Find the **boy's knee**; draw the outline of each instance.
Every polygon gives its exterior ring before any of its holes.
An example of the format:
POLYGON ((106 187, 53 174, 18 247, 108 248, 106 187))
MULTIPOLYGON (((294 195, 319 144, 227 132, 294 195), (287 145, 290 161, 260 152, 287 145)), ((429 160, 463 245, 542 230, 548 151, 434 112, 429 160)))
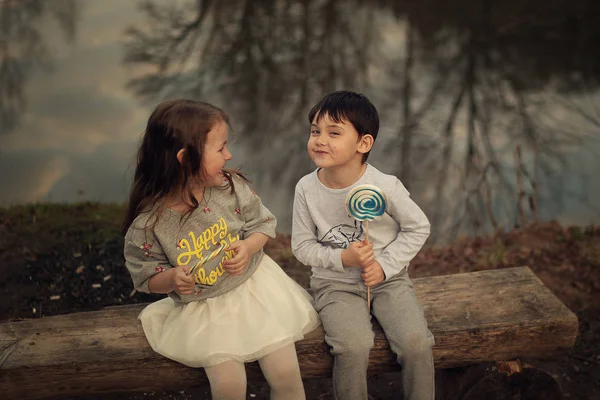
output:
POLYGON ((414 357, 429 356, 431 349, 433 345, 433 341, 431 335, 420 332, 412 332, 407 336, 403 342, 402 351, 404 357, 414 357))
POLYGON ((350 357, 356 359, 361 359, 365 358, 368 359, 370 351, 374 345, 374 339, 370 337, 357 337, 341 341, 337 341, 332 347, 332 351, 331 351, 334 356, 339 356, 350 357))

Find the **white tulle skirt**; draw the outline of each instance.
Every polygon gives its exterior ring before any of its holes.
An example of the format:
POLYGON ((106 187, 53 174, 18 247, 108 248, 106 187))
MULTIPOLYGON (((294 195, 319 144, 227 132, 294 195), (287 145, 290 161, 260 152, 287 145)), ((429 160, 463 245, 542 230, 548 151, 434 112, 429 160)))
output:
POLYGON ((248 362, 254 361, 276 350, 303 338, 305 334, 319 326, 320 322, 318 315, 313 307, 312 297, 299 285, 286 275, 284 271, 268 256, 264 255, 262 262, 252 276, 238 287, 223 295, 181 305, 177 305, 172 299, 167 298, 148 305, 139 315, 148 342, 157 353, 191 367, 210 367, 229 360, 248 362))

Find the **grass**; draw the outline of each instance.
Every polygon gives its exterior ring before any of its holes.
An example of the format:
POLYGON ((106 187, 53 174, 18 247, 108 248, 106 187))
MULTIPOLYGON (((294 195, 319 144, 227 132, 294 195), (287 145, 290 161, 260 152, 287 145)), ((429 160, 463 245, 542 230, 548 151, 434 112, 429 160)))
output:
MULTIPOLYGON (((570 300, 583 305, 600 291, 598 272, 600 268, 600 230, 597 226, 577 227, 564 227, 555 222, 530 225, 524 229, 487 236, 462 238, 447 246, 426 246, 411 263, 411 277, 438 275, 524 265, 530 266, 542 280, 568 304, 570 300), (576 285, 579 290, 568 290, 571 285, 576 285)), ((73 204, 41 203, 0 208, 0 263, 11 259, 24 264, 37 257, 55 253, 60 248, 72 254, 89 251, 93 247, 97 248, 111 242, 115 247, 122 242, 121 223, 125 210, 123 204, 103 204, 86 202, 73 204)), ((299 263, 292 254, 289 234, 278 234, 278 239, 269 241, 265 250, 290 276, 304 287, 308 286, 310 269, 299 263)))
POLYGON ((86 202, 74 204, 43 203, 5 207, 0 208, 0 254, 48 254, 55 247, 70 242, 77 246, 93 245, 120 235, 120 227, 124 212, 124 205, 118 204, 103 204, 86 202))

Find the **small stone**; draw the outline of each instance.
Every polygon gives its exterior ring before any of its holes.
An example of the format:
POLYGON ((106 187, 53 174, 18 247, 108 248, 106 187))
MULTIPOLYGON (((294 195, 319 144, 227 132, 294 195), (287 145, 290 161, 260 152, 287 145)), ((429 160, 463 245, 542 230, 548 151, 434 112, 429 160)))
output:
POLYGON ((80 253, 75 253, 74 252, 73 257, 78 258, 79 258, 83 255, 80 253))
POLYGON ((54 295, 50 297, 50 300, 58 300, 62 297, 59 295, 54 295))
POLYGON ((97 269, 95 270, 102 271, 104 270, 104 267, 101 265, 97 265, 95 268, 97 269))
POLYGON ((105 282, 111 279, 112 277, 112 275, 108 274, 110 275, 105 276, 103 279, 105 282))
POLYGON ((98 283, 94 283, 96 284, 92 284, 92 288, 97 289, 101 287, 102 285, 98 283))
POLYGON ((81 274, 85 268, 85 266, 83 265, 79 265, 81 266, 77 267, 76 271, 75 271, 77 274, 81 274))

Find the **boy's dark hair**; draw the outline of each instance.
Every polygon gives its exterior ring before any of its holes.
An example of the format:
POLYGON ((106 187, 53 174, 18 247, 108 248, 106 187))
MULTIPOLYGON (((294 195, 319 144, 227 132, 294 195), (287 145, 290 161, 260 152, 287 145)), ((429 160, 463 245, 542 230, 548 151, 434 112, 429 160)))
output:
MULTIPOLYGON (((379 118, 377 110, 367 97, 361 94, 350 91, 336 91, 328 94, 311 109, 308 115, 309 122, 318 121, 326 115, 334 121, 338 123, 346 121, 350 122, 356 130, 361 138, 366 134, 370 134, 375 141, 377 137, 379 128, 379 118)), ((365 163, 370 152, 363 154, 362 162, 365 163)))

